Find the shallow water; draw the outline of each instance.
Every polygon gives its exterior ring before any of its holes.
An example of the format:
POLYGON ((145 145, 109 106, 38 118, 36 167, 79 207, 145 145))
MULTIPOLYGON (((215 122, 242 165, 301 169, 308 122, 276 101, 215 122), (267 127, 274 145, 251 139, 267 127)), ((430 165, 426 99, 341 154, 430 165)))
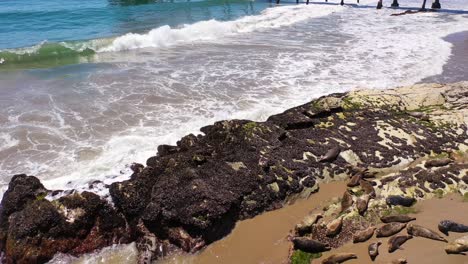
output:
MULTIPOLYGON (((90 58, 82 58, 73 64, 53 68, 4 70, 0 71, 0 182, 3 190, 13 174, 22 173, 39 176, 48 188, 60 189, 87 188, 87 182, 101 180, 106 184, 128 178, 129 172, 127 165, 133 162, 144 162, 149 156, 154 155, 158 144, 173 144, 186 133, 197 133, 200 127, 222 119, 237 118, 259 120, 324 94, 349 90, 358 87, 371 87, 384 88, 415 83, 428 76, 440 74, 451 53, 451 44, 442 39, 446 35, 466 29, 468 25, 467 6, 463 0, 446 3, 442 12, 393 17, 389 15, 402 10, 375 10, 375 1, 361 1, 361 5, 341 6, 334 4, 322 4, 279 6, 266 9, 259 14, 226 21, 208 20, 176 28, 158 27, 148 32, 117 37, 90 58)), ((406 1, 401 5, 418 6, 420 1, 406 1)), ((97 185, 102 195, 108 194, 104 185, 97 185)))

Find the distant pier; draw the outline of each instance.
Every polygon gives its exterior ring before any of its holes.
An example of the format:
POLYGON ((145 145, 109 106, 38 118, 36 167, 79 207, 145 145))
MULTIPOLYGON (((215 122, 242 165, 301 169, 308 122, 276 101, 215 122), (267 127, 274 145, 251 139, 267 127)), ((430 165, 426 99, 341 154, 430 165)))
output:
MULTIPOLYGON (((441 7, 440 0, 433 0, 433 2, 431 8, 434 9, 440 9, 441 7)), ((395 8, 399 7, 399 3, 398 0, 392 0, 392 2, 391 7, 395 8)), ((377 9, 381 9, 383 6, 383 0, 379 0, 376 7, 377 9)), ((426 4, 427 0, 423 0, 422 6, 420 10, 426 10, 426 4)), ((340 5, 345 5, 344 0, 341 0, 340 5)), ((280 0, 276 0, 276 4, 280 4, 280 0)), ((308 5, 310 0, 307 0, 306 3, 308 5)), ((296 3, 299 4, 299 0, 296 0, 296 3)), ((325 2, 328 2, 328 0, 325 0, 325 2)), ((359 0, 357 0, 357 3, 359 3, 359 0)))

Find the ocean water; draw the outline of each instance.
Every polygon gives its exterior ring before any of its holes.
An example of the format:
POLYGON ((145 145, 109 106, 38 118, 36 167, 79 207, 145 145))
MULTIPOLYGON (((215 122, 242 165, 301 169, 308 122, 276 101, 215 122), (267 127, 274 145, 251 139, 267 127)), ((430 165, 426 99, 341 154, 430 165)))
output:
POLYGON ((0 179, 1 196, 13 174, 24 173, 38 176, 49 189, 87 189, 90 182, 100 180, 104 184, 94 184, 95 190, 107 196, 106 184, 129 178, 128 165, 134 162, 145 163, 146 159, 155 154, 158 144, 174 144, 181 137, 189 133, 199 133, 199 128, 219 120, 237 118, 241 119, 264 120, 270 115, 326 94, 365 87, 386 88, 415 83, 429 76, 440 74, 451 53, 451 44, 442 39, 449 34, 468 29, 468 2, 461 0, 442 1, 443 11, 400 16, 389 16, 421 5, 419 0, 400 1, 402 9, 375 10, 376 0, 361 0, 360 4, 338 5, 338 1, 314 2, 309 5, 284 2, 279 7, 267 1, 160 1, 138 0, 130 1, 104 0, 75 1, 1 0, 0 5, 0 179))

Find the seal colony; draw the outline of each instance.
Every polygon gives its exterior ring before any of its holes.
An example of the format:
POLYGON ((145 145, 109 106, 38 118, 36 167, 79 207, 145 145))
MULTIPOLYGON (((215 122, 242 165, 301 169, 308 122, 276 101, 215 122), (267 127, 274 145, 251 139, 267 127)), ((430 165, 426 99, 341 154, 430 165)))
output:
MULTIPOLYGON (((319 189, 319 183, 354 178, 353 182, 345 194, 346 202, 330 204, 320 216, 311 216, 300 224, 291 238, 292 256, 299 251, 319 252, 339 247, 355 236, 357 242, 364 241, 382 228, 376 225, 381 217, 390 223, 400 222, 385 229, 385 234, 396 236, 391 246, 396 250, 404 241, 395 230, 410 225, 411 219, 399 216, 398 211, 421 200, 450 192, 468 192, 467 159, 468 82, 447 85, 425 84, 391 90, 364 90, 326 96, 270 117, 265 123, 242 120, 221 121, 201 129, 204 135, 186 135, 174 146, 163 145, 158 147, 158 155, 148 158, 146 166, 136 164, 132 166, 134 173, 129 180, 109 185, 112 202, 102 199, 91 191, 82 193, 47 189, 34 176, 18 175, 13 177, 1 203, 0 218, 0 249, 6 262, 46 262, 58 253, 77 255, 118 243, 137 242, 140 264, 179 252, 195 252, 228 234, 239 220, 250 218, 263 212, 276 209, 297 198, 310 196, 319 189), (425 166, 426 161, 448 157, 451 162, 430 162, 431 166, 425 166)), ((326 261, 334 263, 362 257, 351 252, 331 256, 326 261)), ((446 252, 463 252, 467 239, 458 239, 450 244, 446 252)), ((451 232, 464 231, 463 223, 451 224, 445 221, 441 226, 451 232)), ((415 233, 431 236, 434 227, 415 228, 415 233)), ((378 259, 377 246, 372 246, 370 254, 378 259)))

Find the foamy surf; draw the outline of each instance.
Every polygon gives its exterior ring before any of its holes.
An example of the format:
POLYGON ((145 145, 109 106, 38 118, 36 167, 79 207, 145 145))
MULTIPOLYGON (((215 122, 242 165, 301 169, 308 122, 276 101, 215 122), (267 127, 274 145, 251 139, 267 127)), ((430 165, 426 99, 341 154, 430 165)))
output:
POLYGON ((260 15, 248 16, 242 18, 234 21, 219 21, 215 20, 203 21, 189 25, 185 25, 180 28, 172 28, 168 26, 163 26, 152 30, 145 34, 138 34, 130 33, 115 39, 111 45, 98 49, 98 52, 103 52, 118 51, 150 47, 153 48, 166 47, 178 44, 200 41, 218 40, 223 37, 241 33, 247 33, 261 30, 272 29, 284 26, 288 26, 311 18, 326 16, 330 14, 345 9, 341 6, 322 6, 318 7, 313 5, 303 6, 280 6, 264 10, 260 15))
POLYGON ((12 67, 12 64, 23 64, 37 66, 42 61, 52 60, 54 64, 58 59, 65 64, 72 63, 85 63, 93 60, 94 53, 114 52, 145 48, 166 48, 174 45, 206 41, 221 41, 223 37, 262 30, 266 30, 294 24, 309 19, 328 15, 344 9, 340 6, 322 6, 318 8, 311 5, 307 6, 279 6, 266 9, 258 15, 246 16, 237 20, 229 21, 208 20, 173 28, 167 25, 162 26, 151 30, 147 33, 140 34, 136 33, 130 33, 114 38, 106 38, 83 41, 60 42, 56 43, 45 41, 30 47, 0 50, 0 64, 12 67))

